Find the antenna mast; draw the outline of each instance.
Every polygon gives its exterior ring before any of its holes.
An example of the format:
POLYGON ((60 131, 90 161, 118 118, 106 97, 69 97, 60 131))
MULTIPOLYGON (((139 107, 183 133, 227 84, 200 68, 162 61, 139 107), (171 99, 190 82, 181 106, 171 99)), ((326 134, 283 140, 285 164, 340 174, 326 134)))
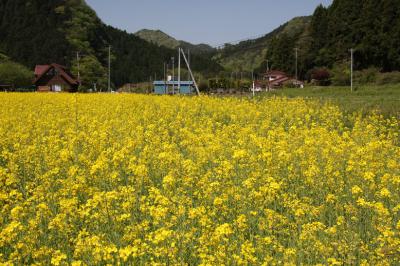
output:
POLYGON ((191 77, 194 83, 194 85, 196 89, 197 95, 200 95, 200 92, 198 86, 196 82, 193 74, 187 59, 185 54, 183 50, 181 48, 181 53, 185 62, 187 66, 191 77))

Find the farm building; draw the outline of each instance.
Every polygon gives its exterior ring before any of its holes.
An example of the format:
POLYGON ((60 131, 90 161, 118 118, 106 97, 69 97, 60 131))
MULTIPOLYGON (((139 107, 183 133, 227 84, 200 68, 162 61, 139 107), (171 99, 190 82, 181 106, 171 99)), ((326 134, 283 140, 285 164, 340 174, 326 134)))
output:
POLYGON ((285 84, 289 83, 292 84, 297 87, 301 87, 304 86, 304 82, 294 79, 296 78, 292 78, 284 72, 275 70, 269 70, 264 74, 264 78, 267 82, 267 87, 272 89, 273 88, 277 88, 281 87, 285 84))
POLYGON ((50 65, 37 65, 35 68, 35 77, 34 84, 39 92, 77 92, 79 85, 79 81, 71 74, 67 68, 58 64, 52 64, 50 65))
POLYGON ((170 80, 172 81, 154 81, 153 86, 154 84, 154 93, 157 94, 161 95, 166 94, 190 94, 194 93, 195 90, 193 81, 180 81, 180 90, 179 87, 179 83, 178 81, 174 81, 170 80))

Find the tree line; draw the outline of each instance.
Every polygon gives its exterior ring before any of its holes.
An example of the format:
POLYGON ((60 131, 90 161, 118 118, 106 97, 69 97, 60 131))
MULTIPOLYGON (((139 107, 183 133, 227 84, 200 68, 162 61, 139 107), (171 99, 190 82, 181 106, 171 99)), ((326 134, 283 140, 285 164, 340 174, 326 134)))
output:
POLYGON ((282 34, 276 36, 269 42, 267 54, 263 63, 258 70, 263 72, 267 67, 267 63, 274 68, 294 74, 295 70, 295 49, 298 48, 298 65, 299 73, 302 78, 310 77, 310 73, 315 69, 321 68, 336 69, 349 64, 350 56, 349 49, 355 49, 354 59, 355 69, 360 70, 373 67, 382 72, 396 71, 400 69, 400 0, 383 0, 379 1, 367 0, 334 0, 331 6, 327 7, 321 5, 316 8, 309 25, 305 30, 294 35, 282 34))
MULTIPOLYGON (((131 34, 104 24, 84 0, 0 0, 0 51, 8 56, 12 60, 22 64, 33 71, 34 65, 41 64, 59 63, 71 68, 73 73, 77 75, 79 62, 82 86, 81 90, 92 89, 95 83, 97 88, 107 87, 108 65, 108 47, 112 46, 112 70, 111 75, 113 87, 118 87, 126 83, 148 81, 151 76, 161 77, 163 73, 163 63, 170 61, 172 57, 177 55, 177 51, 156 45, 143 40, 131 34)), ((220 71, 222 67, 212 60, 212 55, 192 55, 193 70, 206 75, 220 71)))

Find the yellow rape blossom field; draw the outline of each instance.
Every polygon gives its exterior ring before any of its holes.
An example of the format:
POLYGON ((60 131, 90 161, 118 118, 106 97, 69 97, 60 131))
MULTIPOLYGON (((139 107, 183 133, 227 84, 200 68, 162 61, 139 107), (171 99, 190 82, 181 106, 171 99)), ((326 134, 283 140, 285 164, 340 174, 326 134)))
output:
POLYGON ((276 98, 254 100, 250 99, 201 97, 194 98, 129 95, 0 94, 0 265, 291 265, 400 265, 400 121, 395 118, 390 119, 375 115, 344 114, 337 106, 311 100, 276 98))

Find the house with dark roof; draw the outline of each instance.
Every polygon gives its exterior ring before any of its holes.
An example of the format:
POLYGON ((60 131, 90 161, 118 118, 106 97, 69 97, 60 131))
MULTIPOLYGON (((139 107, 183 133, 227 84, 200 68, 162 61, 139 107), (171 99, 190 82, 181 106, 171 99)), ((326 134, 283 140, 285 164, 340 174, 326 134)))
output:
POLYGON ((58 64, 54 64, 48 65, 37 65, 35 68, 35 77, 34 84, 39 92, 76 92, 79 86, 79 82, 66 67, 58 64))

